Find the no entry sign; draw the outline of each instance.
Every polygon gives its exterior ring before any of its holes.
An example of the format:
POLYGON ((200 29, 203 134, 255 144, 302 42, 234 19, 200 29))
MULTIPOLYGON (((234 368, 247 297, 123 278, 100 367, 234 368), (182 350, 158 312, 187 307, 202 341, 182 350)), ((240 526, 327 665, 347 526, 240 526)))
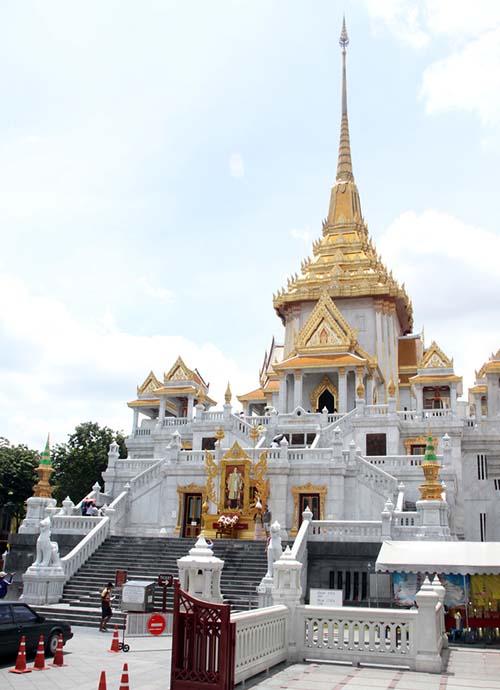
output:
POLYGON ((166 627, 166 620, 164 616, 160 614, 153 614, 149 619, 147 623, 148 630, 151 635, 161 635, 164 631, 166 627))

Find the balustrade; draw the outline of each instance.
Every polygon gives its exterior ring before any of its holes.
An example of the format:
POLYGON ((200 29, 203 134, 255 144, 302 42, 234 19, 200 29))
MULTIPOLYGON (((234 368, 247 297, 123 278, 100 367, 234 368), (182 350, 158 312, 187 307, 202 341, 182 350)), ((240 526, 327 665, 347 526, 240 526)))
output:
POLYGON ((374 405, 364 405, 364 414, 368 416, 383 415, 387 415, 389 407, 387 404, 378 404, 374 405))
POLYGON ((328 541, 351 542, 382 542, 382 521, 377 521, 321 520, 312 520, 308 536, 308 539, 312 541, 328 541))
POLYGON ((231 622, 236 623, 235 678, 235 685, 288 659, 288 608, 283 605, 277 605, 248 612, 236 613, 231 616, 231 622))
POLYGON ((186 417, 165 417, 163 421, 162 426, 167 427, 174 427, 187 425, 191 420, 186 417))
POLYGON ((391 663, 412 666, 416 655, 416 635, 417 611, 397 611, 393 609, 362 609, 351 607, 325 610, 323 607, 303 606, 297 608, 297 625, 300 626, 297 640, 302 643, 299 657, 327 660, 376 661, 384 664, 384 659, 391 658, 391 663))
POLYGON ((151 435, 151 429, 147 428, 137 428, 134 433, 134 436, 147 436, 151 435))

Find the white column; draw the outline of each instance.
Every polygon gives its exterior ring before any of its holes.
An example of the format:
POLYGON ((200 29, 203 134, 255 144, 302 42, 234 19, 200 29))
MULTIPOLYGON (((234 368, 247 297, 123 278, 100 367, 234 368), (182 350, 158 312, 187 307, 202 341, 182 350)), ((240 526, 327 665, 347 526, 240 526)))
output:
POLYGON ((303 407, 302 398, 302 372, 298 371, 294 371, 294 408, 299 406, 303 407))
POLYGON ((133 422, 132 435, 135 435, 135 433, 138 427, 138 415, 139 413, 138 408, 134 408, 133 411, 133 422))
POLYGON ((347 413, 347 382, 346 371, 344 367, 339 368, 339 373, 338 410, 341 413, 347 413))
POLYGON ((278 413, 286 413, 286 375, 282 375, 284 376, 279 380, 279 386, 278 409, 278 413))
POLYGON ((422 385, 418 384, 414 386, 414 388, 416 399, 416 408, 418 413, 421 413, 423 410, 423 389, 422 385))
POLYGON ((188 403, 187 414, 187 418, 191 420, 193 417, 194 395, 188 395, 188 403))
POLYGON ((159 413, 158 424, 163 427, 163 422, 165 418, 166 403, 166 399, 164 397, 160 397, 159 413))
POLYGON ((450 385, 450 407, 453 412, 456 410, 457 396, 457 387, 455 383, 454 383, 450 385))

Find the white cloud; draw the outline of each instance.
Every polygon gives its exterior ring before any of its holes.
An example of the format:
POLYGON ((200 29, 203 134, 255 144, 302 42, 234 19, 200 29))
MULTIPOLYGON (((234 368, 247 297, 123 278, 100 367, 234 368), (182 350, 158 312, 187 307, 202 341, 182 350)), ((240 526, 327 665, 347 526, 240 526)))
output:
POLYGON ((136 386, 141 383, 152 368, 159 378, 167 371, 180 353, 188 366, 198 368, 206 380, 211 382, 210 395, 221 404, 228 379, 234 393, 241 393, 254 387, 256 372, 240 372, 236 363, 210 342, 197 343, 179 336, 140 336, 118 330, 110 314, 105 314, 94 323, 80 322, 60 300, 42 297, 30 291, 22 281, 6 274, 0 275, 0 349, 2 353, 0 364, 0 433, 16 443, 20 442, 42 448, 47 432, 51 431, 54 442, 64 441, 78 423, 92 419, 117 429, 130 430, 131 418, 126 402, 134 398, 136 386))
POLYGON ((418 4, 411 0, 364 0, 373 20, 375 31, 383 27, 403 42, 419 49, 439 40, 448 54, 443 58, 431 63, 424 71, 420 96, 424 99, 427 113, 433 113, 455 109, 476 113, 484 125, 500 124, 500 3, 496 0, 477 0, 473 4, 467 0, 424 0, 418 4))
POLYGON ((409 211, 396 218, 379 239, 377 245, 386 264, 394 270, 395 277, 405 281, 408 292, 413 301, 415 313, 415 330, 419 330, 425 317, 426 342, 436 339, 448 355, 455 358, 455 371, 464 377, 464 393, 467 386, 472 385, 474 370, 479 368, 492 351, 497 351, 500 344, 500 334, 498 328, 498 303, 497 296, 500 292, 500 272, 497 267, 500 254, 500 235, 483 228, 471 226, 451 215, 429 209, 419 214, 409 211))
POLYGON ((162 287, 156 286, 145 276, 141 276, 137 281, 144 291, 146 295, 165 303, 172 303, 174 293, 170 290, 162 287))
POLYGON ((309 228, 299 229, 301 228, 292 228, 290 231, 290 235, 295 239, 299 239, 308 242, 310 241, 311 236, 309 228))
POLYGON ((238 179, 243 177, 245 173, 245 169, 243 157, 238 153, 232 153, 229 158, 229 170, 231 176, 238 179))
POLYGON ((444 59, 436 62, 426 69, 423 76, 421 95, 425 100, 427 113, 432 113, 456 109, 477 113, 484 125, 500 123, 500 27, 482 34, 476 39, 468 43, 460 50, 453 53, 444 59))

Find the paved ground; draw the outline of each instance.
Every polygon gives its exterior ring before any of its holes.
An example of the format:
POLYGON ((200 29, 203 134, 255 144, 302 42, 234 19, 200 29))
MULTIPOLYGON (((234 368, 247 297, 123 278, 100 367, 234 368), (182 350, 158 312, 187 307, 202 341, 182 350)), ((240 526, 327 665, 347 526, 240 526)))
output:
MULTIPOLYGON (((74 626, 74 639, 68 642, 65 648, 66 667, 20 675, 11 674, 7 671, 14 663, 0 665, 0 690, 35 690, 97 690, 101 670, 105 670, 107 677, 107 690, 119 690, 123 662, 127 662, 129 667, 130 690, 169 690, 171 637, 128 638, 131 648, 129 653, 112 654, 108 652, 111 642, 111 634, 103 634, 94 629, 74 626)), ((297 664, 284 669, 267 678, 246 683, 255 690, 434 690, 500 690, 500 652, 495 650, 459 648, 454 648, 449 655, 446 672, 439 675, 417 673, 378 668, 353 668, 348 666, 324 664, 297 664)))

